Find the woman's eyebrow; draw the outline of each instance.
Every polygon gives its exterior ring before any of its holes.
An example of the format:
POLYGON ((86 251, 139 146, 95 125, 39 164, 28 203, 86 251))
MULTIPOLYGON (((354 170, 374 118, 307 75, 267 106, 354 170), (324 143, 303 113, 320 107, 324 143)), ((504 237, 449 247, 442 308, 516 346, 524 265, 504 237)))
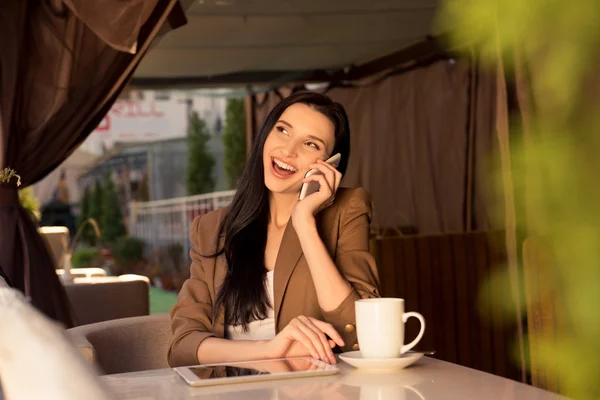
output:
MULTIPOLYGON (((312 139, 312 140, 320 142, 325 147, 327 147, 326 143, 320 138, 316 136, 312 135, 308 135, 308 138, 312 139)), ((293 129, 293 126, 288 122, 284 120, 278 120, 278 122, 283 124, 287 126, 291 129, 293 129)))
POLYGON ((279 120, 278 122, 288 126, 289 128, 293 129, 293 126, 289 123, 284 120, 279 120))
POLYGON ((324 147, 327 147, 324 141, 320 138, 316 136, 312 135, 308 135, 309 138, 315 141, 321 142, 324 147))

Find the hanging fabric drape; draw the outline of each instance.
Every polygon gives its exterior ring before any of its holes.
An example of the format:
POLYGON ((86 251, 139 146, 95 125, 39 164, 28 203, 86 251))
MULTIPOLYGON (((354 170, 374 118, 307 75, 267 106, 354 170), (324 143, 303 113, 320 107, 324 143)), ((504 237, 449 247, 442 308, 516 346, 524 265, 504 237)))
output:
MULTIPOLYGON (((176 0, 141 0, 125 2, 114 0, 59 0, 35 1, 5 0, 0 3, 0 169, 10 167, 20 175, 24 187, 39 181, 69 156, 94 129, 119 95, 157 34, 184 24, 185 20, 181 4, 176 0)), ((22 291, 39 310, 69 327, 74 325, 73 317, 64 291, 58 279, 52 259, 32 220, 24 209, 19 205, 16 185, 12 182, 0 185, 0 268, 14 287, 22 291)))

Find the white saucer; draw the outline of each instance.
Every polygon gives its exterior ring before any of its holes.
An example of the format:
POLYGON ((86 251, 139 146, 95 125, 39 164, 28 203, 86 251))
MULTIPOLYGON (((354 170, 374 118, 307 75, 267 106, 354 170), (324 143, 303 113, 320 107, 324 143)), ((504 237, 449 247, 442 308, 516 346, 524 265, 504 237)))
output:
POLYGON ((340 359, 354 367, 361 369, 382 370, 398 370, 403 369, 411 365, 423 357, 423 353, 407 352, 398 358, 380 359, 373 359, 363 358, 360 351, 349 351, 351 352, 346 352, 339 355, 340 359))

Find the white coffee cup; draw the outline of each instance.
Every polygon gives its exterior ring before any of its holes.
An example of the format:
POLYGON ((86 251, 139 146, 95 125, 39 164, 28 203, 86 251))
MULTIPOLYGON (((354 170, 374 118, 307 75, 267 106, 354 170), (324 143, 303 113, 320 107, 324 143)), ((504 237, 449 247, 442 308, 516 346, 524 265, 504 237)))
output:
POLYGON ((404 299, 396 298, 372 298, 355 301, 356 325, 358 342, 362 357, 367 358, 397 358, 411 349, 421 340, 425 330, 425 319, 421 314, 414 312, 405 313, 404 299), (411 343, 404 345, 405 322, 411 317, 415 317, 421 322, 421 328, 419 334, 411 343))

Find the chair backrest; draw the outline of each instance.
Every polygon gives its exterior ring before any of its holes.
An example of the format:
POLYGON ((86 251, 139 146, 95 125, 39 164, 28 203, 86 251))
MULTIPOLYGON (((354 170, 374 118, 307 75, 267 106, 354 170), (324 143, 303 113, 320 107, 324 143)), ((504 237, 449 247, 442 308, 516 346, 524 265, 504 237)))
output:
POLYGON ((122 373, 165 368, 169 368, 167 360, 167 354, 171 337, 170 319, 167 313, 139 317, 125 318, 76 327, 65 331, 68 338, 88 359, 92 359, 95 364, 106 374, 122 373))
POLYGON ((38 229, 38 230, 45 242, 55 262, 55 268, 63 268, 64 258, 67 251, 70 239, 70 234, 68 228, 63 226, 45 226, 38 229))
MULTIPOLYGON (((435 358, 517 380, 521 379, 519 371, 512 359, 511 346, 515 338, 514 330, 503 322, 498 310, 492 306, 491 294, 482 295, 482 285, 495 268, 506 264, 504 232, 500 231, 477 232, 430 235, 411 235, 376 239, 372 240, 371 249, 377 263, 383 296, 404 298, 407 311, 418 311, 426 318, 426 331, 417 348, 424 350, 436 350, 435 358)), ((411 340, 418 332, 418 324, 408 320, 405 340, 411 340)))
POLYGON ((92 277, 90 278, 76 278, 74 283, 66 283, 64 287, 75 314, 77 325, 85 325, 115 319, 147 315, 149 314, 149 279, 121 279, 121 277, 92 277))
POLYGON ((532 385, 547 390, 558 393, 560 392, 560 377, 550 371, 540 362, 541 344, 543 340, 555 340, 564 328, 565 320, 565 315, 557 294, 554 290, 556 275, 551 252, 548 245, 544 243, 543 239, 535 237, 527 237, 523 244, 523 260, 525 292, 527 307, 527 314, 529 349, 530 367, 532 385))

